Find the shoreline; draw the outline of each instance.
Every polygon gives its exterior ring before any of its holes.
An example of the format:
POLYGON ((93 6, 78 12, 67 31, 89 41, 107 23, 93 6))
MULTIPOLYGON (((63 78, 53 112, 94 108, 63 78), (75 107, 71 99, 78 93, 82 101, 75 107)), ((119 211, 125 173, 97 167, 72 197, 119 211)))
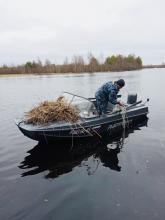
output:
MULTIPOLYGON (((14 73, 14 74, 12 73, 0 74, 0 77, 4 77, 6 76, 10 77, 12 76, 16 77, 17 76, 47 76, 51 75, 49 76, 58 75, 67 75, 74 74, 72 75, 77 74, 75 75, 80 74, 93 74, 98 73, 102 71, 99 71, 95 72, 71 72, 59 73, 61 72, 57 73, 45 73, 47 72, 43 73, 14 73)), ((125 70, 103 71, 102 72, 107 73, 121 72, 125 72, 136 71, 146 69, 163 68, 165 68, 165 65, 144 65, 142 68, 129 70, 125 70)))

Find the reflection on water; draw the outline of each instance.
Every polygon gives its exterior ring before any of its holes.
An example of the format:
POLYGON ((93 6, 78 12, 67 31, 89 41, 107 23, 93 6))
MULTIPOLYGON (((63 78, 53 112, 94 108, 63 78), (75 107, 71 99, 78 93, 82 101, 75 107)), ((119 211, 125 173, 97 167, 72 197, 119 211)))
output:
POLYGON ((164 208, 165 198, 165 174, 164 170, 165 164, 165 125, 164 127, 165 98, 162 94, 162 89, 164 85, 165 79, 164 69, 144 69, 146 70, 113 73, 81 74, 80 76, 75 74, 65 75, 14 77, 0 77, 0 123, 1 121, 0 131, 0 220, 10 219, 15 220, 21 219, 26 220, 36 219, 81 220, 87 219, 94 220, 124 219, 131 220, 144 220, 148 219, 153 220, 164 220, 165 212, 164 208), (50 147, 38 145, 34 146, 38 143, 24 136, 14 124, 13 119, 19 117, 38 103, 44 100, 54 100, 64 90, 87 97, 94 97, 95 90, 102 84, 110 80, 115 81, 120 78, 124 78, 126 82, 125 88, 121 90, 122 98, 126 101, 128 92, 133 92, 138 94, 138 101, 150 98, 150 102, 147 104, 149 108, 149 115, 148 127, 137 126, 126 132, 123 146, 123 142, 122 133, 112 137, 108 137, 102 141, 98 140, 88 143, 75 144, 71 150, 71 143, 60 145, 57 143, 50 147))
POLYGON ((73 147, 70 143, 63 143, 59 144, 55 143, 54 145, 48 145, 44 146, 39 143, 34 148, 27 152, 30 154, 23 159, 25 160, 20 163, 19 168, 23 169, 22 177, 33 175, 40 173, 44 171, 48 171, 44 178, 56 178, 61 175, 67 173, 71 172, 74 168, 78 166, 82 166, 86 167, 86 170, 89 176, 95 173, 100 163, 104 166, 116 171, 121 171, 121 167, 119 164, 118 154, 119 154, 124 146, 124 142, 128 137, 132 133, 136 130, 138 130, 143 126, 147 126, 147 119, 145 120, 134 124, 130 127, 125 130, 123 138, 123 132, 121 131, 108 136, 103 139, 92 140, 86 143, 75 143, 73 147), (92 166, 87 162, 90 157, 92 160, 92 166), (95 163, 94 168, 93 167, 95 163))

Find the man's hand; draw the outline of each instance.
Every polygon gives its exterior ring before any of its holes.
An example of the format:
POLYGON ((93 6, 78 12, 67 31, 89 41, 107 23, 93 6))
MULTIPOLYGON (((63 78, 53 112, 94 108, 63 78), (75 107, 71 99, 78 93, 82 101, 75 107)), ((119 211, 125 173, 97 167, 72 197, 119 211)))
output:
POLYGON ((125 104, 119 101, 117 104, 123 107, 125 106, 125 104))

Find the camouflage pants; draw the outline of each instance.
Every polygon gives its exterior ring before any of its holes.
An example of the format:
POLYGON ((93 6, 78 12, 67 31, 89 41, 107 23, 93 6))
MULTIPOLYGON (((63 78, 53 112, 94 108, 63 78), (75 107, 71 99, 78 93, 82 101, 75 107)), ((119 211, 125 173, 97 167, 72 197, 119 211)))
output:
POLYGON ((103 97, 100 96, 96 94, 96 107, 99 114, 100 115, 108 113, 107 112, 108 101, 103 97))

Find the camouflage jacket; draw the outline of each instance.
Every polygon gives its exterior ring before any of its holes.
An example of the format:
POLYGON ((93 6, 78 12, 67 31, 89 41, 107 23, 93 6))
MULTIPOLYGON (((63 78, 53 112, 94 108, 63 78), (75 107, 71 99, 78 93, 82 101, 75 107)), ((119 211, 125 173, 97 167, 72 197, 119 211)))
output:
POLYGON ((104 84, 97 90, 95 95, 96 97, 97 98, 102 99, 103 103, 105 101, 109 102, 108 101, 115 105, 116 103, 117 105, 117 95, 119 91, 117 87, 118 86, 114 84, 110 81, 111 82, 108 82, 104 84))

